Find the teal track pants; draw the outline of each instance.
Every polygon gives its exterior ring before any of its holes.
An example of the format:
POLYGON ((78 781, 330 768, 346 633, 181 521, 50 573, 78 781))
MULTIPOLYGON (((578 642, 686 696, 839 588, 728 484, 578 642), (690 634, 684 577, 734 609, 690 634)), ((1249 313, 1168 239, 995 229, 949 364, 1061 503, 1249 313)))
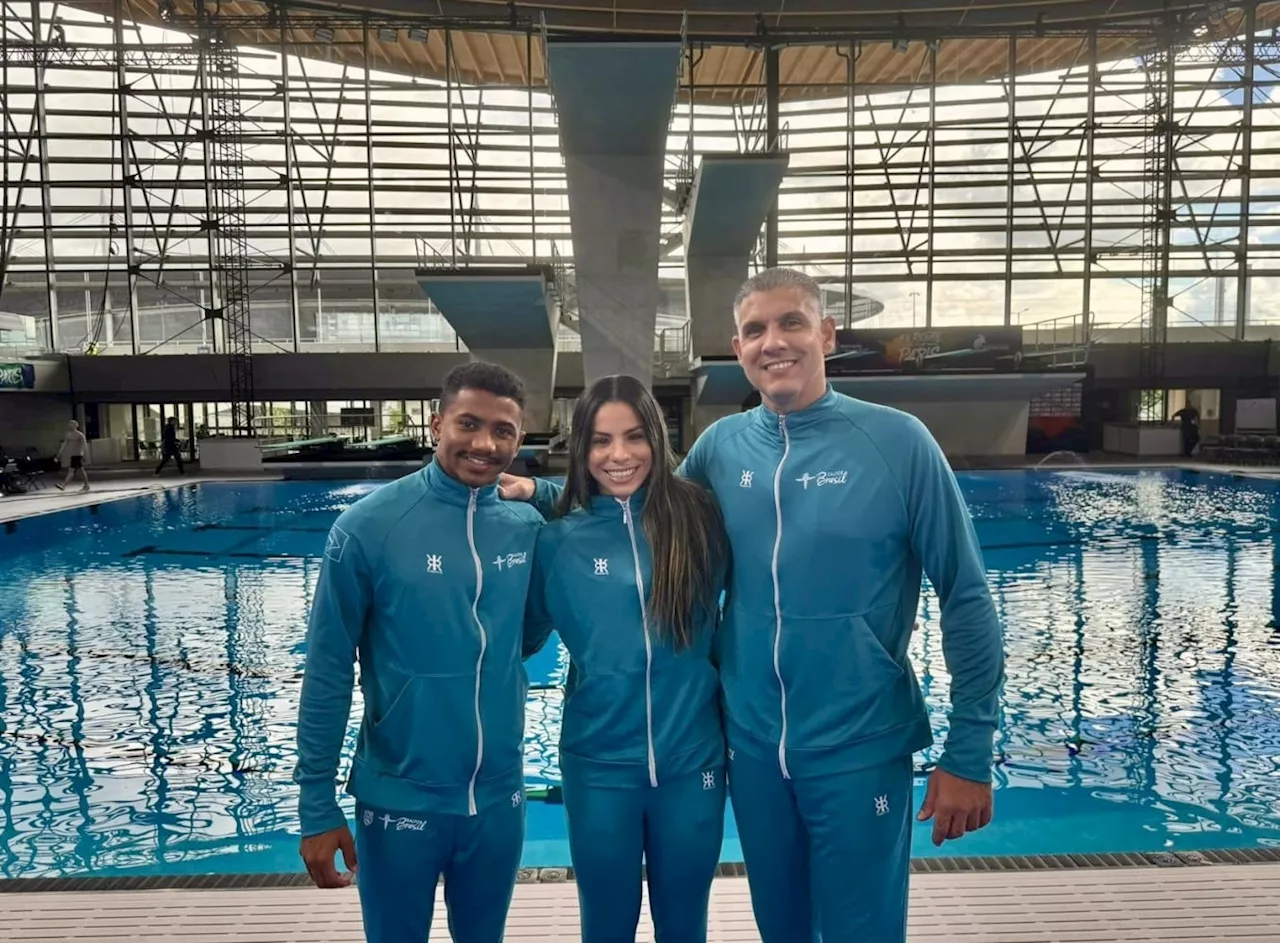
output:
POLYGON ((730 753, 729 788, 751 893, 753 910, 763 943, 904 943, 906 935, 914 769, 908 756, 871 769, 798 780, 783 779, 778 762, 749 757, 739 749, 730 753))
POLYGON ((432 923, 437 881, 443 876, 445 901, 451 935, 457 943, 499 943, 502 939, 523 849, 525 826, 523 794, 517 794, 511 803, 499 803, 471 816, 432 814, 404 814, 358 805, 356 830, 358 885, 367 943, 426 943, 432 923))
POLYGON ((657 943, 705 943, 709 894, 721 852, 725 810, 724 770, 716 768, 681 775, 652 787, 612 787, 583 784, 566 772, 563 787, 571 854, 579 898, 583 943, 634 943, 642 898, 642 881, 646 881, 657 943))

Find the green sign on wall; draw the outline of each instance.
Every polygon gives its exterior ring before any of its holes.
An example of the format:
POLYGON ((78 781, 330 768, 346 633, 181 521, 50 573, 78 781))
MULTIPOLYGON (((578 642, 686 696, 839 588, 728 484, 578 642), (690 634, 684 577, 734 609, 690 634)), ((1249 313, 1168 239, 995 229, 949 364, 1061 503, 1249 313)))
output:
POLYGON ((26 363, 0 363, 0 389, 33 389, 35 377, 34 365, 26 363))

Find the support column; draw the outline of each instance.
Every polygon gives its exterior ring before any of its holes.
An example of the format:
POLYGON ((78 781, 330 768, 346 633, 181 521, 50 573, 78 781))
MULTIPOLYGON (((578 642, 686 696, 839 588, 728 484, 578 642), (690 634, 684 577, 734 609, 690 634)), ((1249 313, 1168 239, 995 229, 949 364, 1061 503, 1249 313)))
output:
MULTIPOLYGON (((703 156, 695 176, 684 226, 686 307, 689 316, 693 358, 699 360, 732 358, 732 341, 736 328, 733 312, 733 297, 749 274, 750 257, 762 225, 776 205, 777 192, 788 165, 788 155, 776 152, 759 154, 719 154, 703 156)), ((738 407, 708 406, 698 403, 700 383, 694 378, 691 441, 719 417, 738 411, 738 407)))
MULTIPOLYGON (((775 46, 768 46, 765 52, 766 114, 766 152, 772 153, 780 148, 780 49, 775 46)), ((779 230, 778 202, 775 194, 766 219, 765 254, 766 268, 772 268, 778 266, 779 230)))
POLYGON ((555 99, 562 154, 564 158, 573 241, 575 275, 586 385, 610 374, 630 374, 650 386, 653 372, 656 313, 659 299, 658 268, 666 141, 678 78, 682 47, 677 43, 610 42, 582 43, 551 41, 547 47, 548 79, 555 99))

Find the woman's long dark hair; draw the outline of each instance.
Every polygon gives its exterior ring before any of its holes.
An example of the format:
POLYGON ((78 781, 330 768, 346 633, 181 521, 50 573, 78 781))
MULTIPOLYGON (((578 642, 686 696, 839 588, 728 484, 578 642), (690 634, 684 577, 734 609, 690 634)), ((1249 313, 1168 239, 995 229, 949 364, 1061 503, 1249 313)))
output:
POLYGON ((709 494, 697 484, 675 476, 676 461, 670 447, 665 421, 656 400, 638 379, 621 374, 600 379, 581 395, 575 407, 569 441, 569 472, 556 510, 561 517, 577 507, 587 507, 598 488, 588 468, 596 415, 602 406, 613 401, 629 405, 637 414, 653 456, 641 521, 653 558, 651 585, 647 608, 653 630, 680 651, 692 644, 699 620, 717 606, 720 575, 725 564, 727 540, 719 511, 709 494))

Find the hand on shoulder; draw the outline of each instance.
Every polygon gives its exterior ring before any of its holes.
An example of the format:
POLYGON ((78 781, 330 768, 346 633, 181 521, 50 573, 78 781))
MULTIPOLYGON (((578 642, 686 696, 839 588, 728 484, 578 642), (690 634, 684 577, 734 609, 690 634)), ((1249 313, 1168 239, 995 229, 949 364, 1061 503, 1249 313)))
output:
POLYGON ((498 483, 498 493, 502 499, 512 501, 531 501, 535 494, 535 484, 533 479, 516 476, 505 472, 500 475, 498 483))

